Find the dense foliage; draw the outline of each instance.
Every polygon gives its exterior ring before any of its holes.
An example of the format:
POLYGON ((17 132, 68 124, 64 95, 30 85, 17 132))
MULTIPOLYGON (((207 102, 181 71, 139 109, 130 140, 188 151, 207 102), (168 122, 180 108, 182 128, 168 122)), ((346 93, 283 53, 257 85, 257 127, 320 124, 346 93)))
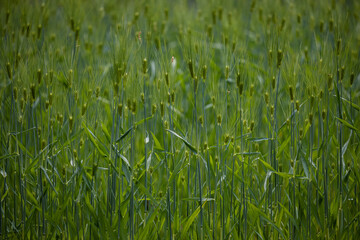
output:
POLYGON ((0 155, 0 237, 6 239, 237 239, 357 239, 360 235, 360 152, 359 148, 360 138, 360 2, 348 0, 330 1, 261 0, 231 1, 181 0, 177 1, 155 0, 144 1, 84 0, 29 1, 1 0, 0 93, 1 150, 0 155))

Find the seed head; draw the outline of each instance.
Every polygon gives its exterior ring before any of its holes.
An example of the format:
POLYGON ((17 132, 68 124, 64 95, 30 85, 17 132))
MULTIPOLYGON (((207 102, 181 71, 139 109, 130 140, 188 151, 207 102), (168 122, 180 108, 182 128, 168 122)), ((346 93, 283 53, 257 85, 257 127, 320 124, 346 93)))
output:
POLYGON ((279 68, 281 64, 283 56, 282 50, 280 49, 279 48, 277 55, 277 67, 279 68))
POLYGON ((264 95, 265 102, 268 106, 269 102, 269 94, 267 91, 264 95))
POLYGON ((17 87, 14 87, 13 90, 13 96, 16 103, 18 96, 18 91, 17 87))
POLYGON ((313 115, 311 112, 309 115, 309 122, 311 126, 313 122, 313 115))
POLYGON ((341 68, 340 76, 340 80, 342 81, 344 77, 345 73, 345 68, 344 64, 341 68))
POLYGON ((73 117, 71 116, 69 116, 69 125, 70 131, 72 131, 73 125, 73 117))
POLYGON ((155 104, 153 104, 152 107, 152 115, 154 115, 155 114, 157 109, 157 105, 155 104))
POLYGON ((31 96, 32 101, 36 100, 35 99, 35 84, 31 84, 30 86, 31 96))
POLYGON ((293 102, 294 98, 293 88, 290 84, 289 89, 289 91, 291 102, 293 102))
POLYGON ((219 113, 217 116, 217 121, 218 125, 221 125, 222 119, 222 117, 219 113))
POLYGON ((324 21, 322 20, 321 19, 319 28, 321 33, 323 32, 324 28, 324 21))
POLYGON ((188 65, 191 77, 194 78, 194 73, 193 66, 191 58, 189 61, 188 59, 188 65))
POLYGON ((205 64, 202 69, 202 77, 204 81, 206 79, 207 71, 207 67, 205 64))
POLYGON ((198 120, 201 125, 203 126, 203 117, 201 116, 199 116, 198 120))
POLYGON ((340 55, 341 47, 341 43, 342 39, 341 38, 337 40, 337 44, 336 47, 337 45, 336 51, 337 49, 337 55, 339 56, 340 55))
POLYGON ((275 88, 276 80, 275 76, 273 76, 271 82, 273 91, 275 88))
POLYGON ((204 151, 208 150, 208 145, 206 141, 203 146, 204 151))
POLYGON ((236 81, 237 84, 238 89, 240 85, 240 74, 238 71, 237 75, 237 79, 236 77, 237 83, 236 81))
POLYGON ((328 89, 329 91, 332 87, 332 84, 333 78, 332 74, 328 74, 328 89))
POLYGON ((118 110, 117 108, 119 116, 122 117, 123 110, 123 106, 120 102, 120 104, 118 104, 118 110))
POLYGON ((167 72, 165 72, 165 82, 167 86, 168 88, 169 86, 169 77, 167 72))
POLYGON ((315 96, 313 94, 310 99, 310 106, 312 110, 314 105, 315 100, 315 96))
POLYGON ((253 131, 254 125, 254 121, 251 121, 250 126, 250 130, 253 131))
POLYGON ((144 103, 145 101, 145 97, 143 91, 140 95, 141 99, 141 102, 144 103))
POLYGON ((78 26, 75 31, 75 41, 77 42, 79 38, 79 33, 80 29, 78 26))
POLYGON ((239 85, 239 89, 238 87, 239 91, 239 95, 242 96, 243 92, 243 84, 242 81, 239 85))
POLYGON ((194 90, 197 91, 198 87, 198 78, 196 75, 194 78, 194 90))
POLYGON ((250 97, 252 97, 254 92, 254 84, 251 84, 250 89, 250 97))
POLYGON ((137 108, 136 103, 136 99, 134 98, 132 102, 132 113, 135 114, 136 112, 136 106, 137 108))
POLYGON ((145 57, 143 60, 143 74, 146 74, 147 72, 147 60, 145 57))
POLYGON ((352 72, 350 76, 350 86, 352 86, 354 81, 354 72, 352 72))
POLYGON ((97 87, 95 92, 96 98, 98 98, 100 94, 100 89, 101 88, 97 87))
POLYGON ((229 142, 230 138, 228 134, 227 133, 224 137, 224 143, 227 144, 229 142))
POLYGON ((81 115, 84 116, 85 113, 87 108, 87 104, 85 102, 82 107, 81 115))
POLYGON ((162 117, 164 117, 164 104, 161 100, 160 105, 161 118, 162 117))
POLYGON ((174 90, 172 90, 171 95, 171 101, 174 106, 175 98, 175 94, 174 90))
POLYGON ((227 65, 225 69, 225 79, 227 80, 229 77, 229 66, 227 65))
POLYGON ((213 107, 214 109, 215 107, 215 98, 216 97, 212 96, 211 99, 213 107))
POLYGON ((37 39, 39 39, 40 38, 42 29, 42 25, 40 24, 39 23, 37 30, 37 39))
POLYGON ((268 54, 268 63, 270 66, 272 61, 273 55, 272 49, 269 49, 268 54))
POLYGON ((6 66, 7 72, 9 79, 12 79, 12 74, 10 62, 7 62, 6 66))
POLYGON ((325 120, 326 116, 326 110, 324 108, 322 112, 322 116, 323 122, 325 120))

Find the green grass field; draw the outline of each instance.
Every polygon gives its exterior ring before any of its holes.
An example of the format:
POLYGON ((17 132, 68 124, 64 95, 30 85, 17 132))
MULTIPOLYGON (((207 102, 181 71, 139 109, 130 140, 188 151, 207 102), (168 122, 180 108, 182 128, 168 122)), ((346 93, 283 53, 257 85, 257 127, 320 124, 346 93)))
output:
POLYGON ((76 0, 38 1, 0 0, 0 113, 0 239, 287 239, 359 239, 360 232, 360 2, 353 0, 250 0, 236 1, 194 0, 102 1, 76 0))

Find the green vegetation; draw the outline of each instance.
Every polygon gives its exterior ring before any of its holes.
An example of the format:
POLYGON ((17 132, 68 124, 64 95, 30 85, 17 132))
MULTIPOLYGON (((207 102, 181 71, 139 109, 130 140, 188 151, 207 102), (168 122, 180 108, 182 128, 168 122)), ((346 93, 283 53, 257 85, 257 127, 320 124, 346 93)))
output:
POLYGON ((360 2, 348 0, 294 1, 267 0, 227 1, 184 0, 176 1, 155 0, 143 1, 86 1, 82 0, 34 1, 1 0, 0 93, 0 140, 0 239, 281 239, 357 239, 360 235, 360 79, 360 2))

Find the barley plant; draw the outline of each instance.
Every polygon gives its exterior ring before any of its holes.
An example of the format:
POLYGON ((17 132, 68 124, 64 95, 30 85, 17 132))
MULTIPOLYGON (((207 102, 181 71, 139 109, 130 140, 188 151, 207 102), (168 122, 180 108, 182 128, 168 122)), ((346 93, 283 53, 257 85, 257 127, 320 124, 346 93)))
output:
POLYGON ((131 1, 99 0, 90 1, 80 0, 0 0, 0 99, 0 200, 0 239, 347 239, 360 239, 360 3, 354 0, 244 0, 240 1, 190 0, 149 0, 131 1))

